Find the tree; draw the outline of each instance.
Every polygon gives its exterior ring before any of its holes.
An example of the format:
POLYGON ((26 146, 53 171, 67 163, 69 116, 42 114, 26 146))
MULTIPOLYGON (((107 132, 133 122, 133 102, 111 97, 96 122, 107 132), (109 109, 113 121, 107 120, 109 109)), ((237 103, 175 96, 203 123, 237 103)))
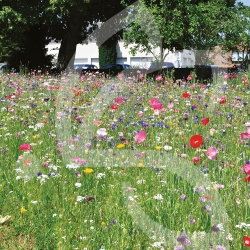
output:
POLYGON ((246 70, 248 67, 249 62, 250 46, 250 6, 245 6, 241 3, 238 3, 230 14, 232 18, 233 22, 233 24, 229 24, 225 27, 224 38, 225 36, 224 48, 225 46, 228 50, 237 51, 242 51, 242 65, 246 70))
POLYGON ((0 19, 0 29, 1 27, 0 44, 1 51, 0 58, 1 61, 6 61, 17 67, 22 60, 24 64, 29 61, 31 65, 36 66, 32 63, 39 57, 39 63, 37 66, 44 62, 48 66, 50 60, 46 53, 45 46, 49 42, 46 38, 46 32, 47 28, 44 23, 45 17, 44 10, 49 3, 49 0, 23 0, 23 2, 11 0, 1 0, 0 19), (35 51, 36 45, 37 49, 35 51))
POLYGON ((171 1, 157 0, 141 0, 141 4, 139 4, 131 10, 131 13, 128 18, 129 21, 128 26, 124 33, 125 45, 127 47, 132 44, 134 44, 131 50, 132 55, 137 51, 149 53, 152 53, 159 62, 162 63, 170 51, 185 49, 206 50, 218 45, 218 42, 221 41, 220 34, 223 30, 223 24, 221 25, 221 21, 228 20, 229 16, 227 11, 234 6, 235 0, 219 0, 211 1, 205 0, 201 1, 195 0, 175 0, 171 1), (160 47, 160 55, 155 54, 155 48, 160 47), (131 18, 135 21, 130 22, 131 18))
MULTIPOLYGON (((57 65, 58 69, 65 69, 74 58, 77 43, 82 43, 87 40, 88 36, 97 26, 96 24, 99 22, 104 22, 120 11, 124 8, 119 1, 107 0, 80 0, 73 0, 69 1, 63 0, 60 1, 56 0, 51 0, 51 6, 47 10, 49 14, 50 18, 48 21, 50 24, 50 37, 58 41, 61 41, 61 46, 59 50, 58 60, 57 65), (57 27, 57 30, 54 28, 57 27)), ((126 0, 127 4, 131 0, 126 0)))
POLYGON ((34 25, 31 25, 30 28, 23 33, 24 37, 19 44, 19 50, 14 50, 8 58, 8 63, 15 68, 19 68, 17 67, 21 64, 30 69, 43 69, 48 70, 52 65, 51 63, 52 59, 52 55, 46 55, 47 51, 44 44, 48 44, 48 40, 46 38, 46 30, 43 24, 38 24, 34 25))

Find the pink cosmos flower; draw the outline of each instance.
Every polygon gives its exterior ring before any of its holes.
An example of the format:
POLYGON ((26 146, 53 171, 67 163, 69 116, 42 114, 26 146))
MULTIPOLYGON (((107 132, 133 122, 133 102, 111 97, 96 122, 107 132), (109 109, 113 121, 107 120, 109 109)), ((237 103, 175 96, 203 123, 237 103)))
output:
POLYGON ((243 141, 247 139, 250 139, 250 134, 247 132, 243 133, 241 133, 240 136, 241 136, 241 140, 243 140, 243 141))
POLYGON ((20 145, 19 149, 23 151, 27 151, 31 150, 31 145, 29 144, 24 144, 20 145))
POLYGON ((151 105, 155 103, 159 103, 159 99, 157 98, 152 98, 149 102, 150 106, 151 105))
POLYGON ((123 98, 121 97, 117 97, 115 100, 116 103, 121 103, 123 100, 123 98))
POLYGON ((120 73, 119 75, 118 73, 118 78, 121 79, 124 77, 124 74, 120 73))
POLYGON ((156 77, 156 81, 158 81, 159 82, 163 80, 163 77, 160 75, 156 77))
POLYGON ((250 163, 247 163, 243 165, 243 169, 246 174, 250 174, 250 163))
POLYGON ((156 110, 158 110, 162 109, 163 105, 160 103, 155 103, 151 105, 152 108, 156 110))
POLYGON ((217 148, 213 146, 209 148, 208 149, 206 153, 208 158, 212 160, 215 160, 217 158, 218 152, 217 148))
POLYGON ((97 126, 99 126, 103 123, 100 121, 94 121, 94 124, 97 126))
POLYGON ((170 103, 170 105, 169 103, 167 107, 170 109, 174 108, 174 104, 172 103, 170 103))
POLYGON ((227 80, 230 78, 230 74, 225 74, 223 78, 227 80))
POLYGON ((147 135, 146 131, 141 131, 137 133, 134 139, 135 139, 136 143, 143 143, 146 139, 146 133, 147 135))
POLYGON ((144 115, 142 111, 138 111, 140 112, 137 114, 140 118, 141 117, 144 115))
POLYGON ((250 122, 247 122, 245 123, 246 127, 247 133, 250 134, 250 122))

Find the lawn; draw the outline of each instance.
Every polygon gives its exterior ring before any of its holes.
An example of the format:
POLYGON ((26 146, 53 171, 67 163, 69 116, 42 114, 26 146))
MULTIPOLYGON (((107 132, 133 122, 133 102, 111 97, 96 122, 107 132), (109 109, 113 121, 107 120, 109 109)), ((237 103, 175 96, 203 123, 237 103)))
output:
POLYGON ((117 77, 104 78, 101 74, 87 74, 81 77, 72 73, 55 76, 33 72, 28 75, 14 74, 0 74, 0 165, 0 216, 0 249, 58 249, 62 250, 77 249, 100 250, 192 249, 241 250, 250 245, 250 216, 249 212, 250 198, 249 184, 250 176, 250 74, 243 72, 231 75, 225 74, 205 84, 196 80, 194 72, 185 80, 173 80, 168 77, 147 78, 139 72, 134 76, 127 77, 120 73, 117 77))

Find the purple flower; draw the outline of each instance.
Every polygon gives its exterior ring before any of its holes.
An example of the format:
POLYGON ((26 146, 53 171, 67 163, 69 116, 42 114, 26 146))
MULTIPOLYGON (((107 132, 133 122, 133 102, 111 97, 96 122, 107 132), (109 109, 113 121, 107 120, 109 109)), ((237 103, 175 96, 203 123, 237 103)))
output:
POLYGON ((199 200, 202 204, 203 203, 206 201, 206 198, 204 197, 200 197, 199 200))
POLYGON ((212 231, 217 232, 221 229, 217 226, 212 226, 211 229, 212 231))
POLYGON ((206 190, 201 186, 197 188, 196 187, 196 192, 200 193, 206 190))
POLYGON ((87 203, 88 202, 95 199, 94 196, 89 196, 91 197, 86 198, 87 203))
POLYGON ((218 245, 216 246, 216 250, 226 250, 226 247, 218 245))
POLYGON ((183 194, 182 193, 181 198, 184 202, 186 200, 186 196, 187 195, 183 194))
POLYGON ((192 243, 184 236, 182 235, 178 237, 177 240, 179 242, 183 244, 184 245, 189 245, 192 243))
POLYGON ((184 250, 183 246, 176 246, 175 248, 174 246, 174 250, 184 250))
POLYGON ((211 207, 209 205, 205 205, 207 206, 204 206, 204 210, 209 211, 211 211, 211 207))
POLYGON ((195 223, 195 219, 193 218, 190 219, 190 224, 194 224, 195 223))

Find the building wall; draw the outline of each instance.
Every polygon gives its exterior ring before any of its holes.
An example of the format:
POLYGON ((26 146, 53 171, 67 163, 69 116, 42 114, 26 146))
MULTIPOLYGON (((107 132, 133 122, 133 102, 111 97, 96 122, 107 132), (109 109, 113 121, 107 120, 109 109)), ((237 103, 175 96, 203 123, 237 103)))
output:
MULTIPOLYGON (((126 49, 124 46, 124 42, 120 41, 117 45, 117 63, 122 63, 129 64, 132 66, 138 66, 144 68, 149 67, 151 63, 154 58, 152 54, 140 53, 139 51, 136 55, 132 56, 129 52, 129 48, 126 49)), ((95 42, 90 42, 87 44, 78 44, 76 48, 75 60, 75 64, 78 63, 84 63, 93 64, 99 67, 99 59, 98 47, 95 42)), ((193 51, 183 49, 183 51, 176 51, 167 55, 165 61, 174 63, 175 67, 190 67, 194 66, 195 62, 195 57, 193 51)), ((45 47, 48 49, 48 54, 51 54, 55 56, 55 60, 57 58, 60 46, 60 43, 51 42, 50 44, 45 47)), ((159 47, 153 51, 155 54, 159 54, 160 50, 159 47)))

